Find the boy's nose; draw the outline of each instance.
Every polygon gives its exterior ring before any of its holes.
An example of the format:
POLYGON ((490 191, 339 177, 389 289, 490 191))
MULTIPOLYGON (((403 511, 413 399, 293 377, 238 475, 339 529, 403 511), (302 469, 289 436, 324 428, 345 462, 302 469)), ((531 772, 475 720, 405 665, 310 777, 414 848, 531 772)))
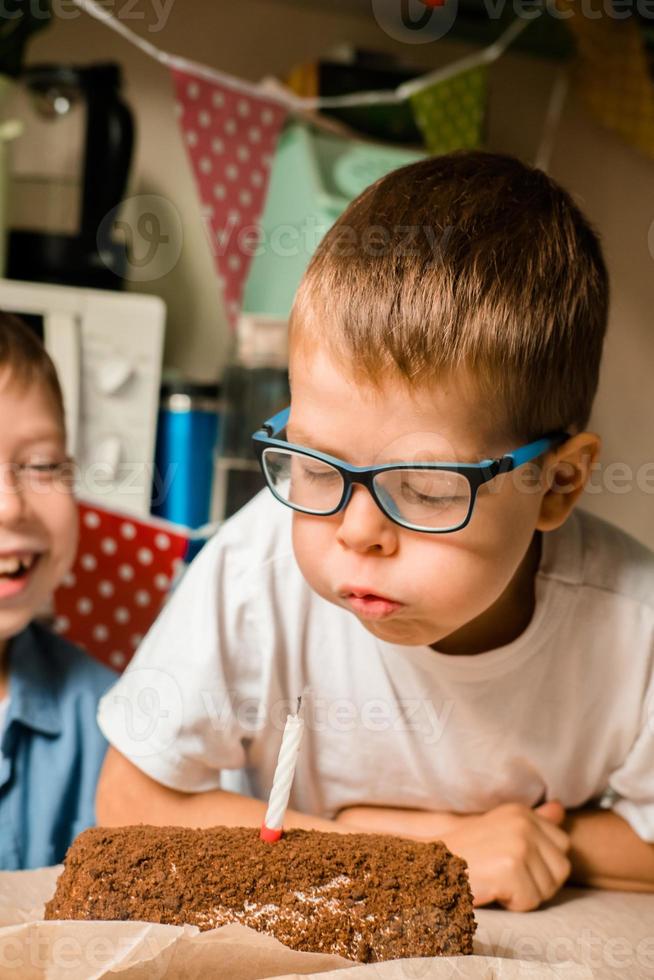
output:
POLYGON ((25 500, 19 477, 9 466, 0 466, 0 525, 13 525, 24 516, 25 506, 25 500))
POLYGON ((365 486, 355 485, 348 503, 338 516, 340 520, 337 537, 341 544, 350 549, 359 552, 375 551, 391 555, 397 548, 397 527, 381 510, 365 486))

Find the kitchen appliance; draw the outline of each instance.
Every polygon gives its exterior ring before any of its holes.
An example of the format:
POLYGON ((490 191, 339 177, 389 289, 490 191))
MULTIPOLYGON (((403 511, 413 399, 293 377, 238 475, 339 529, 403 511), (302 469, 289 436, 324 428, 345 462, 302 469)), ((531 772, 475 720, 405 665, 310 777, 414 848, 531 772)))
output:
POLYGON ((126 254, 123 242, 114 238, 112 220, 105 220, 121 204, 127 183, 133 148, 133 117, 120 95, 121 79, 119 65, 110 62, 87 65, 33 65, 23 71, 5 110, 23 122, 24 131, 13 158, 13 193, 7 274, 11 278, 110 289, 122 289, 126 254))
POLYGON ((79 494, 108 508, 114 506, 142 516, 149 515, 154 466, 154 453, 165 322, 165 306, 160 297, 12 281, 0 278, 0 309, 20 315, 40 335, 58 370, 64 397, 69 451, 79 466, 79 494))

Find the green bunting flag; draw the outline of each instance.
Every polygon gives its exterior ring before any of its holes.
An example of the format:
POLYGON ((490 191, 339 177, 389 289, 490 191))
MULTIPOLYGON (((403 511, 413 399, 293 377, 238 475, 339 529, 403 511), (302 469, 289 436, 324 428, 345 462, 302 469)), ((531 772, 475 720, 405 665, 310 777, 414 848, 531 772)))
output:
POLYGON ((468 149, 480 147, 483 138, 487 93, 487 67, 482 65, 461 73, 414 94, 410 99, 416 123, 422 132, 427 149, 433 154, 442 154, 458 149, 468 149))

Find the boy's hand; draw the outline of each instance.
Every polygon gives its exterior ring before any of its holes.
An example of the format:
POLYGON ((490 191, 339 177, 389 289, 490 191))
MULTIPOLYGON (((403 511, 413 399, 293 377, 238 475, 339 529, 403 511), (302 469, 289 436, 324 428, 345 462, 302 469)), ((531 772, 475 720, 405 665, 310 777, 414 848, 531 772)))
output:
POLYGON ((565 810, 558 801, 550 801, 534 809, 515 803, 503 804, 484 814, 461 816, 457 826, 442 836, 449 849, 466 860, 475 907, 495 901, 512 911, 526 911, 534 909, 557 893, 570 874, 571 864, 566 855, 570 845, 569 836, 558 826, 565 818, 565 810))

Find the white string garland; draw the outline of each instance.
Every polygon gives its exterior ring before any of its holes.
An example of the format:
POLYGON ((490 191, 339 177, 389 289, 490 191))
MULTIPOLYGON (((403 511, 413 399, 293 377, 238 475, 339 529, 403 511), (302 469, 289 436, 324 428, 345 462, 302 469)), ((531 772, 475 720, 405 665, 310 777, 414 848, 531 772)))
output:
POLYGON ((548 106, 539 145, 534 161, 534 166, 547 172, 549 168, 557 134, 559 130, 568 92, 570 79, 567 68, 562 68, 556 73, 549 98, 548 106))
POLYGON ((404 83, 394 90, 359 92, 341 96, 309 98, 297 96, 293 92, 267 88, 265 83, 251 83, 216 69, 162 51, 150 42, 142 38, 94 0, 73 0, 76 6, 120 35, 147 55, 170 68, 219 84, 232 90, 271 101, 284 106, 291 112, 298 112, 318 109, 401 103, 413 95, 471 69, 496 61, 529 24, 532 20, 516 18, 495 42, 480 51, 473 53, 418 78, 404 83))

